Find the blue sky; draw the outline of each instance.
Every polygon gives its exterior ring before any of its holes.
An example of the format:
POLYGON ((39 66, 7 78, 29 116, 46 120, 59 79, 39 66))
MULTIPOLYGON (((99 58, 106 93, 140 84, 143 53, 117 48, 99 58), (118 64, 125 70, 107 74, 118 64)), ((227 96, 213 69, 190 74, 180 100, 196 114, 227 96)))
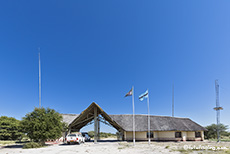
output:
MULTIPOLYGON (((175 117, 187 117, 204 126, 216 123, 215 104, 215 79, 219 79, 220 89, 220 104, 225 108, 221 113, 221 122, 230 126, 229 116, 230 85, 230 18, 229 1, 225 0, 221 1, 208 0, 200 1, 196 0, 190 1, 168 0, 160 1, 144 0, 125 0, 109 1, 105 0, 93 1, 74 0, 64 1, 53 0, 25 1, 8 0, 0 2, 0 100, 0 116, 5 115, 20 119, 27 113, 33 111, 34 107, 38 107, 38 47, 41 47, 42 81, 42 106, 52 108, 61 113, 80 113, 94 101, 98 104, 109 114, 132 114, 131 97, 124 98, 125 94, 134 86, 135 92, 135 113, 140 114, 147 114, 147 106, 146 101, 140 102, 137 97, 148 88, 150 97, 150 111, 152 115, 160 115, 171 116, 172 88, 172 82, 175 88, 175 117)), ((102 131, 111 130, 103 126, 102 131)))

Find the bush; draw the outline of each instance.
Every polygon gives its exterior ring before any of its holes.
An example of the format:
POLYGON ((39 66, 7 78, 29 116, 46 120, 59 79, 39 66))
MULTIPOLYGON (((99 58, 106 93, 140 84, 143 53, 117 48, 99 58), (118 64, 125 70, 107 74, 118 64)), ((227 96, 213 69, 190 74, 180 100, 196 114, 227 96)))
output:
POLYGON ((43 146, 41 143, 34 142, 31 142, 24 144, 23 149, 35 148, 39 148, 43 146))
MULTIPOLYGON (((217 137, 217 128, 218 126, 215 124, 214 124, 204 127, 209 131, 205 131, 204 134, 205 139, 216 139, 217 137)), ((220 135, 221 136, 228 136, 228 131, 227 133, 228 126, 223 124, 221 124, 219 125, 220 135)))
POLYGON ((43 143, 48 139, 56 139, 61 137, 64 130, 64 124, 62 121, 62 117, 59 113, 52 109, 46 108, 48 109, 42 108, 35 108, 33 112, 29 113, 24 117, 22 121, 24 132, 27 133, 27 136, 34 141, 39 142, 43 142, 43 143))
POLYGON ((21 139, 23 135, 21 126, 21 122, 18 120, 14 118, 5 116, 1 116, 0 119, 0 140, 16 140, 21 139))

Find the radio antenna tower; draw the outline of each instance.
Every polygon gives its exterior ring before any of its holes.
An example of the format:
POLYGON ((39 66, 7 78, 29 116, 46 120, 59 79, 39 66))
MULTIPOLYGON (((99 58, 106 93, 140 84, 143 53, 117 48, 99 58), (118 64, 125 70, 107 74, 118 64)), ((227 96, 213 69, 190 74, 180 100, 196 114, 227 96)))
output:
POLYGON ((216 107, 213 109, 216 110, 216 114, 217 126, 217 142, 220 142, 220 110, 224 110, 222 109, 224 108, 220 107, 219 100, 219 87, 218 80, 215 80, 215 84, 216 96, 216 107))
POLYGON ((173 82, 172 89, 172 117, 174 117, 174 84, 173 82))

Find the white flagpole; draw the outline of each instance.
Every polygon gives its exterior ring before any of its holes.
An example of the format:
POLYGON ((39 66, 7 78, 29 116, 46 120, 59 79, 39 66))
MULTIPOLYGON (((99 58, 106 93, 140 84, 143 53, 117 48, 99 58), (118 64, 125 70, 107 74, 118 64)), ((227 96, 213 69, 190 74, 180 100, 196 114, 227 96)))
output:
POLYGON ((151 140, 150 139, 150 115, 149 102, 149 90, 148 92, 147 102, 148 108, 148 131, 149 137, 148 144, 150 145, 151 140))
POLYGON ((132 88, 132 98, 133 112, 133 144, 135 147, 135 115, 134 110, 135 112, 134 107, 134 85, 132 88))

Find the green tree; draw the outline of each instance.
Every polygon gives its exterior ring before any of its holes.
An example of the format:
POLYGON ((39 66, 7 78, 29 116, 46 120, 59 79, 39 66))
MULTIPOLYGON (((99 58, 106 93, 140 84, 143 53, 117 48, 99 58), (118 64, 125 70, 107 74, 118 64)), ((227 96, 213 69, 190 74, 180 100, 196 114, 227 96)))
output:
POLYGON ((65 124, 62 121, 62 117, 59 113, 52 109, 46 108, 48 109, 42 108, 35 108, 33 112, 26 114, 22 121, 24 132, 28 134, 26 135, 31 139, 37 142, 41 142, 43 143, 48 139, 56 139, 61 137, 64 130, 64 128, 65 124))
POLYGON ((89 131, 88 134, 90 137, 91 138, 95 137, 94 136, 94 131, 89 131))
MULTIPOLYGON (((115 137, 116 137, 116 134, 108 133, 104 132, 100 132, 100 137, 102 138, 115 137)), ((92 139, 94 136, 94 131, 89 131, 88 134, 92 139)))
POLYGON ((21 139, 22 135, 23 135, 21 127, 20 121, 12 117, 2 116, 0 118, 0 140, 14 140, 21 139))
MULTIPOLYGON (((217 126, 216 124, 212 124, 210 125, 205 127, 208 131, 205 132, 204 135, 206 139, 216 139, 217 137, 217 126)), ((226 125, 220 124, 219 126, 220 132, 220 136, 222 136, 226 134, 228 134, 228 131, 227 133, 228 126, 226 125)))

